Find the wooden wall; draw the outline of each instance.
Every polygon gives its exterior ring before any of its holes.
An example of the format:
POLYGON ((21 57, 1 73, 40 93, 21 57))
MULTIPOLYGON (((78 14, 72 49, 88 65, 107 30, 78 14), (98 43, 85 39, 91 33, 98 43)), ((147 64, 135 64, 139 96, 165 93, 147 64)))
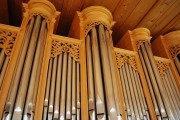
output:
MULTIPOLYGON (((89 6, 96 5, 98 5, 103 6, 107 8, 112 12, 114 19, 116 22, 115 26, 113 28, 113 37, 114 43, 117 43, 120 38, 124 35, 127 30, 132 30, 135 28, 140 27, 144 27, 148 28, 151 32, 154 38, 160 35, 160 34, 164 34, 174 30, 179 30, 180 28, 180 0, 50 0, 55 6, 57 10, 61 12, 60 20, 56 34, 61 34, 59 35, 67 36, 70 27, 75 13, 76 11, 80 11, 89 6)), ((19 26, 20 26, 22 14, 21 3, 23 2, 27 2, 30 0, 0 0, 0 22, 8 24, 8 20, 10 25, 19 26)))

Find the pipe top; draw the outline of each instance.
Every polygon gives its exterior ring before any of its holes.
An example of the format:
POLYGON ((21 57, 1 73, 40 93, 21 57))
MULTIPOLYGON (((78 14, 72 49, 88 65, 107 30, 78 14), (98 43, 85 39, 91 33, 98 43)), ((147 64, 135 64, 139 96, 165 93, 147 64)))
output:
POLYGON ((150 42, 150 40, 152 37, 150 35, 150 31, 146 28, 137 28, 133 30, 129 33, 131 33, 131 38, 132 36, 133 40, 138 41, 143 41, 141 40, 146 41, 150 42))
POLYGON ((169 33, 165 35, 164 34, 164 39, 167 44, 169 47, 178 45, 179 47, 180 45, 180 30, 176 31, 174 31, 169 33))
POLYGON ((83 28, 84 26, 85 31, 89 31, 92 27, 93 26, 100 24, 103 24, 106 28, 110 30, 112 26, 113 26, 115 22, 113 21, 113 17, 111 13, 107 8, 100 6, 92 6, 85 8, 83 11, 79 12, 78 13, 79 16, 82 23, 83 23, 83 28))
POLYGON ((56 11, 56 9, 52 3, 50 1, 46 0, 31 0, 27 3, 29 4, 23 4, 24 7, 26 11, 28 11, 29 16, 40 15, 42 16, 49 21, 53 18, 57 17, 60 13, 56 11))

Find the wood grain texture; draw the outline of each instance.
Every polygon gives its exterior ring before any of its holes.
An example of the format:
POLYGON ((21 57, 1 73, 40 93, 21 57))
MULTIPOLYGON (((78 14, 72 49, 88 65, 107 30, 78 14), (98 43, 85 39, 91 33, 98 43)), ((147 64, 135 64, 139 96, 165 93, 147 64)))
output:
MULTIPOLYGON (((151 33, 152 33, 153 39, 161 34, 165 34, 171 31, 180 29, 180 1, 178 0, 48 0, 53 3, 57 10, 61 12, 61 14, 58 27, 56 33, 60 35, 67 36, 74 17, 76 11, 81 11, 85 8, 90 6, 97 5, 105 7, 109 9, 113 15, 114 21, 116 21, 116 23, 113 28, 113 35, 112 33, 114 43, 117 43, 127 30, 132 30, 138 27, 144 27, 150 29, 151 33)), ((30 0, 1 0, 0 3, 0 22, 5 24, 9 24, 14 26, 20 26, 21 22, 22 14, 22 2, 26 3, 30 0), (7 21, 9 16, 9 23, 7 21), (3 21, 1 20, 4 19, 3 21), (6 4, 7 1, 7 5, 6 4)))

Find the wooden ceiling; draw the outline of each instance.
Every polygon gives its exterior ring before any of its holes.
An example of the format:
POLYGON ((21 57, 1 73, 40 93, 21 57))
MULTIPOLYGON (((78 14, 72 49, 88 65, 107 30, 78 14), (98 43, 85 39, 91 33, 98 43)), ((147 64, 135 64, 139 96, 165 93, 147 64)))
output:
MULTIPOLYGON (((132 30, 138 27, 144 27, 148 28, 151 32, 151 33, 154 39, 155 38, 161 34, 163 34, 176 30, 180 30, 180 0, 50 0, 55 6, 57 10, 61 12, 61 14, 57 31, 56 35, 57 34, 67 36, 70 27, 75 13, 76 11, 80 11, 89 6, 96 5, 103 6, 109 9, 113 15, 114 21, 116 21, 116 23, 113 28, 113 37, 114 43, 117 43, 118 41, 124 34, 127 30, 132 30)), ((22 2, 26 3, 30 0, 0 0, 0 22, 6 24, 14 25, 15 26, 20 26, 22 17, 22 2)))

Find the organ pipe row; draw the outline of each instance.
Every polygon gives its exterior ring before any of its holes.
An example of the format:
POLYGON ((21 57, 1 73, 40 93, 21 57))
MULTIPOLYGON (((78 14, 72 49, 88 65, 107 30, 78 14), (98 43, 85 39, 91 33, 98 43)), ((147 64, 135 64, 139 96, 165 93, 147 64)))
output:
POLYGON ((37 92, 38 86, 38 81, 40 74, 41 63, 42 63, 43 52, 46 36, 47 29, 46 28, 46 23, 41 16, 35 16, 33 17, 32 17, 27 27, 25 35, 24 34, 23 44, 21 47, 21 53, 19 56, 19 60, 17 65, 16 70, 14 73, 13 78, 8 95, 4 111, 3 118, 7 120, 10 119, 15 119, 13 120, 21 119, 25 119, 33 117, 35 106, 37 92))
POLYGON ((87 63, 88 86, 89 102, 89 114, 91 119, 102 119, 121 119, 120 107, 119 106, 119 101, 117 97, 118 96, 117 94, 116 81, 114 73, 111 72, 111 70, 114 71, 113 65, 112 56, 110 56, 111 52, 111 50, 110 46, 108 46, 109 37, 109 33, 104 26, 100 24, 91 29, 86 38, 86 43, 87 63))
POLYGON ((139 75, 139 74, 136 63, 136 56, 132 54, 129 55, 122 52, 123 50, 116 48, 116 57, 118 62, 120 61, 120 63, 118 63, 118 68, 119 73, 122 87, 125 104, 125 108, 127 115, 126 119, 127 118, 129 120, 136 119, 136 120, 140 119, 144 119, 146 120, 150 119, 150 116, 146 101, 143 91, 141 80, 141 78, 139 75))
MULTIPOLYGON (((178 120, 180 117, 180 95, 179 80, 176 74, 179 68, 179 53, 176 53, 172 63, 170 58, 155 57, 152 51, 150 41, 151 37, 147 29, 143 28, 139 28, 135 30, 127 32, 117 45, 118 48, 113 48, 112 33, 111 28, 114 23, 111 13, 105 8, 97 6, 90 7, 76 14, 69 33, 69 37, 58 36, 53 34, 55 22, 58 15, 54 6, 49 1, 43 0, 31 1, 27 4, 23 4, 25 11, 21 29, 17 32, 17 36, 13 37, 10 35, 2 36, 3 32, 0 28, 0 115, 0 119, 5 120, 62 120, 66 119, 71 120, 136 120, 178 120), (9 43, 4 42, 9 40, 9 43), (6 44, 10 45, 7 48, 6 44), (12 40, 8 38, 14 38, 12 40)), ((10 30, 7 26, 7 31, 10 30)))
POLYGON ((80 115, 80 87, 80 64, 71 57, 70 53, 64 52, 63 53, 54 58, 50 59, 49 63, 46 88, 44 103, 43 110, 43 118, 44 120, 49 119, 47 120, 56 119, 61 119, 61 120, 65 119, 69 119, 78 120, 81 118, 80 115))

